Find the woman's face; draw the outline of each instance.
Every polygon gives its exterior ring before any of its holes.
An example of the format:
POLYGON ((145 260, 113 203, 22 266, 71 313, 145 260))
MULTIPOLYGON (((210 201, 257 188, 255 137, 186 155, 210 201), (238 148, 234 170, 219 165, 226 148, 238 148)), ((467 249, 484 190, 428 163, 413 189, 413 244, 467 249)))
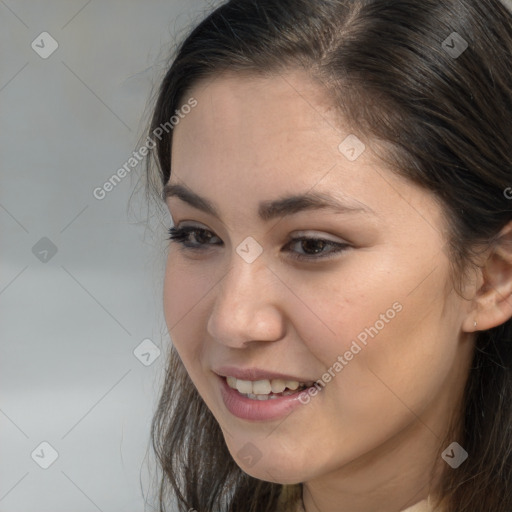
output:
POLYGON ((329 474, 346 477, 353 487, 357 477, 372 468, 372 481, 357 480, 359 487, 370 487, 409 466, 422 470, 431 463, 465 384, 471 349, 470 336, 461 329, 470 307, 450 286, 446 236, 440 206, 432 195, 388 170, 365 139, 366 148, 343 123, 320 88, 298 72, 269 78, 227 74, 195 87, 190 94, 198 103, 174 128, 171 185, 181 185, 204 200, 193 206, 178 189, 168 189, 167 203, 175 226, 206 230, 187 234, 184 247, 174 240, 169 247, 164 290, 165 316, 170 335, 195 386, 220 425, 232 457, 249 474, 262 480, 290 483, 313 481, 329 474), (286 396, 267 397, 271 388, 277 393, 289 380, 307 383, 318 381, 316 387, 286 396), (313 206, 318 199, 340 203, 339 208, 313 206), (310 194, 311 200, 289 200, 269 208, 271 202, 310 194), (241 391, 231 389, 225 376, 241 391), (207 202, 218 216, 205 208, 207 202), (262 400, 241 395, 251 393, 262 400))

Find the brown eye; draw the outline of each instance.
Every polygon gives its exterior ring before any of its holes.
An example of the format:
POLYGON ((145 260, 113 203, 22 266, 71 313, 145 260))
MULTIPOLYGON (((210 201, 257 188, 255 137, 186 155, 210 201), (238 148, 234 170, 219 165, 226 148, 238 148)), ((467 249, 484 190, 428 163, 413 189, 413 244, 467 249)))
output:
POLYGON ((286 247, 293 246, 301 248, 303 252, 297 251, 292 251, 292 258, 300 260, 312 260, 327 259, 332 257, 336 254, 348 249, 350 245, 345 243, 341 243, 323 239, 302 237, 298 238, 292 239, 286 247), (332 251, 323 251, 327 247, 331 247, 332 251))
POLYGON ((180 244, 187 249, 203 249, 203 245, 215 245, 209 242, 213 239, 221 240, 214 235, 211 231, 195 227, 189 227, 177 228, 173 227, 169 229, 169 240, 180 244), (191 241, 191 235, 195 242, 191 241))

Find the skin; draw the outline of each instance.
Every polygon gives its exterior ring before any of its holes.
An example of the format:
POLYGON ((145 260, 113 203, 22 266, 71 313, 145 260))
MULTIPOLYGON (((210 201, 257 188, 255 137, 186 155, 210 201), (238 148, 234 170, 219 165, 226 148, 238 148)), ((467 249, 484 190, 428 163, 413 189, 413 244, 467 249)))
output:
MULTIPOLYGON (((203 253, 184 249, 177 243, 170 243, 164 285, 164 308, 168 331, 195 386, 219 423, 231 455, 244 471, 259 479, 287 484, 303 482, 306 512, 398 512, 428 497, 431 469, 438 476, 446 464, 437 454, 451 419, 460 402, 474 348, 474 331, 498 325, 510 317, 510 272, 505 275, 503 263, 488 266, 487 272, 475 272, 465 284, 462 298, 450 284, 450 262, 446 247, 446 231, 441 206, 433 195, 391 172, 377 156, 378 145, 365 140, 366 150, 352 163, 337 148, 352 130, 345 126, 319 86, 297 70, 267 78, 228 74, 197 84, 190 93, 199 103, 174 129, 171 184, 183 184, 215 204, 221 214, 221 220, 194 208, 175 196, 166 200, 175 225, 193 225, 210 231, 214 237, 203 253), (213 369, 225 364, 260 368, 304 376, 304 380, 317 380, 345 353, 364 328, 371 326, 398 301, 403 309, 306 405, 298 407, 285 419, 257 422, 238 419, 226 410, 213 369), (265 222, 257 216, 259 202, 313 189, 368 206, 375 214, 311 210, 265 222), (298 262, 291 255, 311 252, 311 247, 288 241, 298 235, 348 243, 350 247, 329 259, 298 262), (249 235, 258 241, 264 252, 251 264, 235 253, 238 245, 249 235), (247 467, 238 452, 250 441, 263 455, 255 465, 247 467)), ((327 254, 333 250, 329 245, 322 251, 327 254)))

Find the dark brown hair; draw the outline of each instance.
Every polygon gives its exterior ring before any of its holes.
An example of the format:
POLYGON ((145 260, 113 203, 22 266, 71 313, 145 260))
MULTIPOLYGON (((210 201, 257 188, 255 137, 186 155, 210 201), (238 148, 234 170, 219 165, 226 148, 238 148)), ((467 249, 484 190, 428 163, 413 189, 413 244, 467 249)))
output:
MULTIPOLYGON (((449 228, 447 240, 455 287, 475 264, 475 246, 491 247, 501 229, 512 219, 511 205, 504 192, 512 183, 512 16, 499 0, 233 0, 221 5, 188 34, 179 46, 159 91, 149 132, 166 123, 185 102, 193 87, 202 80, 215 78, 225 71, 263 75, 283 73, 292 69, 303 69, 331 96, 343 118, 361 139, 382 141, 387 149, 385 157, 396 173, 434 193, 442 205, 449 228), (468 47, 460 56, 449 52, 446 41, 453 48, 453 36, 467 42, 468 47)), ((301 486, 283 486, 250 477, 237 466, 229 453, 218 424, 193 385, 175 349, 171 348, 165 382, 151 428, 153 447, 163 470, 159 498, 161 512, 175 499, 179 511, 218 512, 280 512, 290 509, 301 493, 301 486), (283 500, 283 489, 290 495, 283 500)), ((449 512, 512 512, 512 324, 510 320, 497 327, 477 334, 474 357, 463 399, 451 432, 469 454, 469 458, 455 471, 446 465, 437 503, 449 512)), ((147 187, 158 194, 171 175, 172 130, 159 139, 147 169, 147 187)))

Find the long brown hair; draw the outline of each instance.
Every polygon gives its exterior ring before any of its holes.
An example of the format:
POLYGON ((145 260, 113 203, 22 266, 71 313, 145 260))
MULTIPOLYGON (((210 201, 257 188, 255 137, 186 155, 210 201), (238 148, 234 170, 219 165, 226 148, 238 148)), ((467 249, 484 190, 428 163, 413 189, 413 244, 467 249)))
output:
MULTIPOLYGON (((512 183, 512 15, 498 0, 233 0, 221 5, 189 33, 178 48, 160 88, 149 130, 151 134, 171 119, 187 100, 187 95, 199 81, 229 71, 258 74, 279 73, 295 68, 304 69, 336 102, 345 121, 350 124, 361 139, 385 141, 386 157, 398 174, 436 194, 442 205, 449 228, 448 239, 455 288, 475 263, 473 247, 495 243, 497 234, 512 218, 511 203, 504 192, 512 183)), ((159 498, 160 512, 172 504, 181 512, 280 512, 290 509, 301 495, 301 485, 285 486, 256 479, 243 472, 230 456, 217 422, 197 392, 175 350, 172 346, 165 381, 150 435, 162 470, 159 498)), ((473 362, 453 433, 470 456, 456 471, 445 465, 438 504, 450 512, 512 512, 512 324, 510 320, 497 327, 478 333, 473 362)), ((147 168, 147 189, 160 196, 162 185, 168 182, 171 172, 172 129, 159 137, 147 168)))

